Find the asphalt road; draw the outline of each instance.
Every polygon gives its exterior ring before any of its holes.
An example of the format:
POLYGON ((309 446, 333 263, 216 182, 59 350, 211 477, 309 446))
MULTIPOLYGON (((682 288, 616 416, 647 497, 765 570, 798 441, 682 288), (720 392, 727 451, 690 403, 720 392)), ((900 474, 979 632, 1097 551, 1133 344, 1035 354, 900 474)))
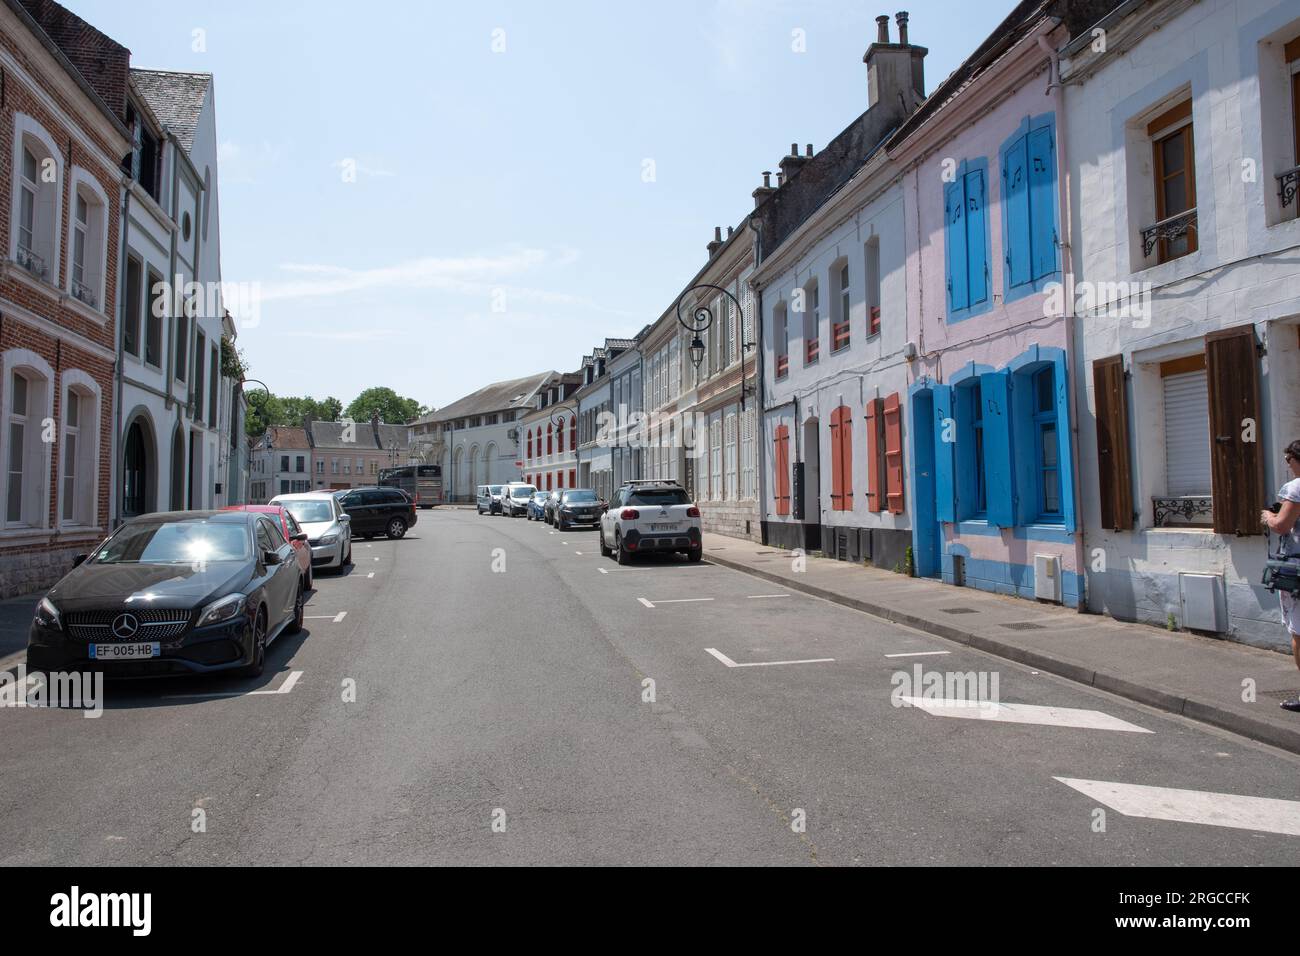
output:
POLYGON ((357 542, 350 573, 318 576, 305 632, 273 645, 263 678, 110 683, 104 715, 35 708, 0 708, 0 864, 962 864, 969 865, 1294 864, 1300 857, 1300 759, 716 566, 659 558, 624 569, 599 555, 594 532, 558 533, 539 523, 446 510, 424 513, 405 540, 357 542), (895 676, 917 667, 997 679, 998 718, 894 705, 895 676), (1132 788, 1123 796, 1099 796, 1059 778, 1132 788))

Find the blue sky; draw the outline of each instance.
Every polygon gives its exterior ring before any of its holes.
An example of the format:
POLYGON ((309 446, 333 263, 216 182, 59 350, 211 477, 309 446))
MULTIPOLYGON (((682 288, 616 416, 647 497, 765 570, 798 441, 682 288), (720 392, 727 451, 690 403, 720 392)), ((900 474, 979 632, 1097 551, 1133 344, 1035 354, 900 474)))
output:
MULTIPOLYGON (((134 66, 215 74, 224 279, 261 283, 264 299, 259 326, 244 330, 239 341, 255 375, 281 394, 335 395, 346 403, 365 387, 385 384, 428 405, 441 406, 489 382, 550 369, 570 370, 605 336, 630 336, 659 316, 703 263, 714 225, 736 224, 752 206, 751 191, 795 141, 820 149, 866 107, 865 51, 875 34, 874 15, 897 10, 853 0, 604 2, 311 2, 62 0, 74 11, 130 49, 134 66), (206 52, 193 51, 193 30, 205 30, 206 52), (355 182, 343 181, 348 160, 356 166, 355 182), (805 52, 795 52, 795 30, 803 31, 805 52)), ((909 4, 911 42, 928 47, 925 84, 930 91, 1010 12, 1012 0, 917 0, 909 4)))

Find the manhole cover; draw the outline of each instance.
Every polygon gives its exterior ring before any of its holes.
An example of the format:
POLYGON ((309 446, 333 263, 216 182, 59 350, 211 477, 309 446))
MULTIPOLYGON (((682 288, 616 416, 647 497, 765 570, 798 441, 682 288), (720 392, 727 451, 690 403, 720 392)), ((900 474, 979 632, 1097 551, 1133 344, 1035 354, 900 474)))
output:
POLYGON ((1300 697, 1300 688, 1292 688, 1294 689, 1271 690, 1260 690, 1259 695, 1269 699, 1280 701, 1300 697))
POLYGON ((964 607, 953 607, 951 608, 940 609, 946 613, 953 614, 969 614, 978 613, 975 609, 964 607))
POLYGON ((1012 622, 1010 623, 1003 623, 1001 626, 1008 629, 1017 630, 1037 630, 1044 629, 1043 625, 1032 622, 1012 622))

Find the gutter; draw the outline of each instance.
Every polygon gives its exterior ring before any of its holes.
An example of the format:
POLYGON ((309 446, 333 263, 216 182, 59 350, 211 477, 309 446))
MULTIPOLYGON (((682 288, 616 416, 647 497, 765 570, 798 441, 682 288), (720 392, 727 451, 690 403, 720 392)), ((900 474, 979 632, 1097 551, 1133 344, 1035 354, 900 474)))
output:
POLYGON ((125 464, 119 453, 118 444, 121 437, 124 369, 124 336, 127 310, 126 279, 131 191, 129 187, 130 177, 124 175, 121 202, 121 237, 119 243, 118 303, 119 321, 116 338, 117 342, 114 378, 115 399, 113 432, 110 438, 110 452, 113 465, 110 471, 109 529, 116 529, 119 520, 120 491, 124 483, 125 464))

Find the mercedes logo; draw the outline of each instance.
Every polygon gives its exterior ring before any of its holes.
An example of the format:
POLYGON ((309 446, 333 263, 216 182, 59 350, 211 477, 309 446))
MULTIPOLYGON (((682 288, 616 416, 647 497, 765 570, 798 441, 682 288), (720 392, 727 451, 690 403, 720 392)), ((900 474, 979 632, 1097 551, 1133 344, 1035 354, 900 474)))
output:
POLYGON ((120 639, 129 639, 136 635, 140 626, 137 618, 133 614, 124 613, 117 616, 112 622, 111 629, 114 636, 120 639))

